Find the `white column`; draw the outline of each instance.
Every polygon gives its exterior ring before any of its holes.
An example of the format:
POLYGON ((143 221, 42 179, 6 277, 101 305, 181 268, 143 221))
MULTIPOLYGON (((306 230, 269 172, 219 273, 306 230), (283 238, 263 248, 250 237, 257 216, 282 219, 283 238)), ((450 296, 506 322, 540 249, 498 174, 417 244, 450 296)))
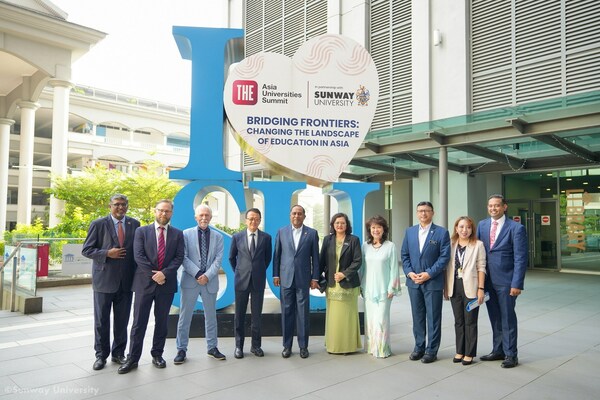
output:
POLYGON ((439 204, 439 220, 440 225, 447 228, 449 223, 448 218, 448 172, 447 149, 444 145, 439 148, 439 204))
MULTIPOLYGON (((68 132, 69 128, 68 124, 69 116, 69 95, 71 86, 70 82, 61 80, 52 80, 48 83, 53 87, 53 114, 52 137, 51 170, 55 176, 65 177, 67 174, 68 144, 68 132)), ((50 198, 49 217, 49 227, 54 227, 60 222, 62 213, 64 215, 64 201, 51 196, 50 198)))
POLYGON ((10 140, 10 127, 16 122, 13 120, 5 118, 0 118, 0 238, 3 237, 6 228, 7 214, 7 204, 8 182, 9 154, 10 140))
POLYGON ((32 205, 33 158, 34 147, 35 111, 39 108, 39 104, 31 101, 21 101, 17 103, 21 110, 20 143, 19 170, 18 205, 17 210, 17 223, 31 225, 32 205))

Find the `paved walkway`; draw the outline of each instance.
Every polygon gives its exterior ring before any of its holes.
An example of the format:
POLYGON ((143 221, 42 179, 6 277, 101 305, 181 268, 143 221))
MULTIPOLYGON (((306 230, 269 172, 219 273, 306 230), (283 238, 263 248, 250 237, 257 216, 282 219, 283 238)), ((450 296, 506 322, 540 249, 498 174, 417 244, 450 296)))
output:
MULTIPOLYGON (((527 399, 597 399, 600 390, 600 276, 533 271, 527 274, 525 291, 518 301, 520 366, 510 370, 500 369, 500 362, 477 362, 467 367, 451 362, 454 351, 453 319, 449 302, 444 303, 442 342, 438 361, 428 365, 407 360, 413 345, 409 301, 406 293, 394 300, 392 308, 392 347, 395 354, 387 359, 376 359, 363 353, 346 356, 333 356, 324 350, 322 337, 312 337, 309 348, 312 356, 301 360, 296 351, 290 359, 280 357, 281 337, 263 338, 264 359, 247 354, 241 361, 233 358, 234 338, 220 338, 219 347, 228 359, 220 362, 207 357, 204 339, 191 339, 187 362, 179 367, 171 363, 176 351, 174 339, 168 339, 164 355, 169 365, 161 371, 152 366, 149 352, 151 335, 147 335, 140 367, 125 376, 116 374, 117 365, 109 363, 103 371, 93 371, 92 293, 90 285, 41 289, 38 293, 44 297, 44 313, 27 316, 0 310, 0 399, 85 399, 304 399, 308 400, 357 399, 527 399)), ((491 335, 485 306, 480 314, 479 355, 489 353, 491 346, 491 335)))

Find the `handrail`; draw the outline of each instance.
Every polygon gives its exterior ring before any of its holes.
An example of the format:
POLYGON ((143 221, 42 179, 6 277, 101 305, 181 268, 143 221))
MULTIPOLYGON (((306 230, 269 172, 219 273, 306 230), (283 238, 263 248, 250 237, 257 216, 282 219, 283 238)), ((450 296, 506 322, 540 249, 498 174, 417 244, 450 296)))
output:
POLYGON ((4 267, 12 258, 13 262, 12 276, 11 289, 11 296, 10 311, 12 312, 16 311, 16 302, 17 264, 18 259, 14 256, 20 251, 22 244, 21 242, 18 242, 15 248, 6 260, 5 260, 0 269, 0 309, 3 309, 4 287, 4 267))

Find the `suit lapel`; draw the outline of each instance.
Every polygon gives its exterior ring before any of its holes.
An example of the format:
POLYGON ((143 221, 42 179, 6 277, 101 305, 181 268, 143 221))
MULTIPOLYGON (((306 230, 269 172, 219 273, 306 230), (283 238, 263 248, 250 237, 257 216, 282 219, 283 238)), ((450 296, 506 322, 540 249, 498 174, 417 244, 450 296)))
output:
POLYGON ((106 219, 107 228, 108 228, 111 237, 113 241, 114 247, 119 247, 119 243, 118 238, 113 221, 111 216, 109 215, 106 219))
POLYGON ((251 256, 253 260, 254 258, 258 252, 259 249, 262 244, 264 234, 259 234, 263 232, 258 229, 257 229, 255 238, 256 242, 256 246, 255 253, 253 254, 251 253, 249 248, 248 248, 250 256, 251 256))
POLYGON ((462 261, 463 267, 467 264, 471 257, 474 251, 475 247, 476 246, 471 243, 469 243, 466 248, 464 257, 463 262, 462 261))
MULTIPOLYGON (((214 251, 215 241, 214 236, 215 234, 212 229, 211 230, 209 226, 209 236, 210 238, 209 243, 209 247, 207 253, 207 268, 211 264, 209 260, 211 259, 213 251, 214 251)), ((199 245, 198 247, 198 254, 200 258, 197 259, 201 259, 200 250, 199 245)))
POLYGON ((147 257, 153 262, 157 262, 158 258, 157 235, 156 237, 155 224, 153 223, 147 226, 150 234, 148 236, 151 241, 152 241, 150 247, 149 245, 149 249, 152 249, 152 257, 147 257))
MULTIPOLYGON (((499 244, 500 244, 502 240, 506 237, 508 232, 510 228, 510 224, 509 220, 505 216, 505 221, 500 231, 497 235, 496 239, 494 243, 494 248, 499 244)), ((488 236, 488 240, 489 242, 489 238, 488 236)))
POLYGON ((344 237, 344 242, 342 246, 342 248, 340 252, 340 260, 349 247, 350 235, 346 235, 345 239, 344 237))
MULTIPOLYGON (((307 230, 305 226, 303 226, 298 244, 298 246, 296 249, 296 254, 304 244, 307 234, 307 230)), ((293 240, 293 236, 292 239, 293 240)), ((293 243, 293 241, 291 242, 293 243)))
MULTIPOLYGON (((191 247, 193 248, 195 253, 194 256, 195 256, 197 260, 201 260, 201 256, 200 251, 201 251, 199 243, 199 232, 197 227, 195 228, 192 235, 193 244, 191 247)), ((212 240, 210 244, 212 247, 212 240)), ((210 254, 210 248, 208 253, 210 254)))
MULTIPOLYGON (((426 251, 430 241, 431 241, 435 233, 435 225, 432 224, 426 237, 425 242, 423 246, 423 248, 420 254, 423 255, 426 251)), ((417 230, 417 247, 419 244, 418 242, 419 230, 417 230)), ((420 229, 420 225, 417 228, 420 229)))
POLYGON ((134 227, 130 218, 125 217, 125 238, 124 242, 125 244, 130 243, 133 241, 134 233, 134 227))

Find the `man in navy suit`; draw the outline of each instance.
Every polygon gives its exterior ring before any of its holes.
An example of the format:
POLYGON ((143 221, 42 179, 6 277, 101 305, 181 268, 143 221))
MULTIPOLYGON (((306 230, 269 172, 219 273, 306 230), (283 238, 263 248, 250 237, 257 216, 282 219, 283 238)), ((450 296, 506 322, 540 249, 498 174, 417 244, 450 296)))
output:
POLYGON ((477 233, 478 239, 482 241, 486 250, 487 258, 487 271, 485 285, 485 289, 490 295, 490 299, 487 303, 488 314, 492 326, 493 338, 493 348, 490 354, 480 357, 482 361, 504 360, 500 366, 504 368, 512 368, 518 365, 517 348, 517 319, 515 310, 516 300, 523 290, 525 274, 528 264, 528 245, 527 234, 524 226, 506 217, 507 204, 502 195, 496 194, 489 197, 487 206, 490 217, 479 222, 477 233))
POLYGON ((234 356, 239 359, 244 357, 243 349, 245 336, 245 319, 249 296, 251 300, 251 331, 252 335, 251 352, 258 357, 263 357, 264 353, 261 347, 261 318, 266 280, 266 272, 272 257, 272 239, 269 234, 258 229, 261 221, 261 212, 256 208, 250 208, 245 214, 247 229, 233 235, 230 248, 229 261, 234 271, 235 305, 234 327, 235 333, 235 349, 234 356))
POLYGON ((96 359, 93 365, 93 370, 100 370, 104 368, 107 357, 111 354, 110 339, 110 322, 111 306, 113 311, 113 332, 112 361, 121 364, 125 362, 125 353, 127 342, 127 327, 131 308, 132 298, 131 286, 136 266, 133 255, 134 233, 140 225, 138 220, 125 216, 128 209, 128 197, 121 194, 115 194, 110 199, 110 215, 93 221, 90 225, 87 236, 82 249, 82 255, 93 260, 92 269, 92 285, 94 293, 94 328, 95 342, 94 346, 96 359))
POLYGON ((299 205, 295 205, 291 208, 290 215, 291 224, 281 228, 277 234, 275 242, 273 277, 274 285, 281 288, 280 298, 281 302, 283 345, 282 357, 290 358, 294 331, 296 328, 301 357, 306 359, 309 355, 308 346, 310 312, 309 307, 310 294, 309 290, 318 288, 319 270, 319 254, 318 235, 317 231, 304 225, 305 209, 299 205))
POLYGON ((218 350, 216 306, 217 295, 219 288, 219 276, 224 248, 223 235, 209 228, 209 224, 212 218, 212 210, 207 204, 201 204, 195 208, 195 216, 198 226, 184 230, 185 252, 181 282, 181 306, 179 315, 176 344, 178 352, 173 363, 177 365, 185 362, 193 311, 199 296, 201 296, 204 311, 205 325, 205 336, 208 355, 218 360, 226 360, 225 356, 218 350))
POLYGON ((173 202, 167 199, 158 201, 155 207, 155 223, 137 228, 134 240, 134 255, 137 266, 132 288, 135 293, 134 310, 134 319, 131 331, 129 354, 127 360, 118 370, 118 374, 125 374, 136 368, 142 352, 143 343, 151 309, 154 302, 155 325, 151 352, 153 365, 158 368, 166 368, 166 363, 162 356, 167 334, 167 325, 169 312, 177 286, 177 271, 183 262, 184 254, 184 241, 182 231, 173 227, 169 224, 173 211, 173 202))
POLYGON ((424 201, 417 204, 417 216, 419 224, 411 227, 406 230, 401 252, 401 257, 411 304, 413 323, 413 332, 415 339, 415 347, 409 358, 414 361, 421 359, 422 363, 430 363, 436 360, 441 338, 441 323, 444 276, 443 272, 450 259, 450 242, 448 230, 432 223, 434 212, 432 203, 424 201))

